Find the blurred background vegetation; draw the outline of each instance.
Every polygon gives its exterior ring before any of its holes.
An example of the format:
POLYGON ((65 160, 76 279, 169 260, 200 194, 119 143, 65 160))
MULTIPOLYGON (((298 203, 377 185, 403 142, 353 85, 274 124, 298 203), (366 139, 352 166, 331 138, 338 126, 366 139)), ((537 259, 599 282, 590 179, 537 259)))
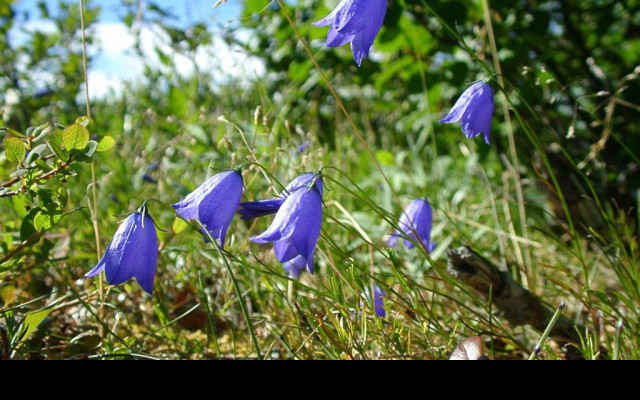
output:
MULTIPOLYGON (((336 0, 302 0, 287 2, 286 9, 390 180, 393 192, 382 177, 277 3, 264 0, 230 0, 213 11, 213 0, 192 11, 197 15, 221 15, 232 7, 237 14, 218 20, 180 19, 175 7, 162 2, 123 0, 114 14, 133 42, 127 53, 141 73, 133 78, 105 83, 109 90, 91 97, 94 141, 109 136, 116 141, 112 150, 95 154, 100 239, 104 250, 122 214, 135 210, 149 197, 172 204, 220 169, 256 161, 270 173, 253 166, 245 171, 246 200, 275 196, 296 175, 328 166, 325 217, 316 276, 293 282, 286 279, 270 248, 249 244, 248 237, 264 228, 269 221, 233 222, 228 249, 259 337, 261 353, 252 348, 238 302, 219 255, 176 220, 170 208, 155 204, 151 211, 161 229, 161 253, 155 297, 147 297, 133 284, 108 290, 106 312, 99 321, 97 285, 81 277, 97 263, 96 244, 91 218, 91 172, 88 163, 75 166, 69 174, 38 184, 33 193, 0 199, 0 323, 11 358, 224 358, 268 356, 274 358, 446 358, 465 337, 482 335, 492 358, 525 359, 541 337, 533 328, 508 326, 489 302, 446 275, 446 250, 467 244, 510 272, 517 281, 555 308, 562 298, 582 340, 564 347, 548 340, 541 358, 564 358, 573 351, 586 358, 640 358, 640 284, 637 236, 639 219, 640 3, 633 0, 491 1, 491 15, 511 111, 510 125, 502 108, 503 94, 497 95, 491 147, 464 138, 458 126, 437 123, 467 86, 488 74, 443 24, 453 27, 478 58, 495 65, 481 0, 393 0, 369 60, 358 69, 348 48, 326 49, 326 30, 310 26, 336 6, 336 0), (422 196, 436 207, 434 239, 439 245, 431 257, 399 247, 396 253, 383 247, 403 206, 422 196), (371 302, 362 296, 373 279, 385 289, 390 316, 384 321, 370 315, 371 302), (65 216, 25 236, 24 224, 52 200, 65 216), (515 137, 517 161, 510 150, 509 130, 515 137), (353 310, 363 309, 367 318, 352 318, 353 310)), ((7 135, 47 123, 61 130, 86 114, 79 2, 0 1, 0 125, 7 135), (33 2, 27 13, 19 6, 33 2)), ((104 2, 89 0, 84 10, 90 71, 99 69, 109 43, 100 43, 104 2)), ((16 176, 16 164, 0 154, 0 184, 16 176)))

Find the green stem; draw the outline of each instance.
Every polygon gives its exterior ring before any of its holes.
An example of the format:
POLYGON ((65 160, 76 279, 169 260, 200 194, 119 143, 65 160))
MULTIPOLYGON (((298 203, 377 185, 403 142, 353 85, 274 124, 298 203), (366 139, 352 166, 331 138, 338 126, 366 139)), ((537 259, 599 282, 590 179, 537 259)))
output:
POLYGON ((534 360, 539 355, 542 350, 542 347, 550 335, 554 327, 562 315, 563 312, 566 307, 565 301, 563 299, 547 327, 539 341, 534 350, 528 359, 530 361, 534 360))
POLYGON ((206 228, 198 221, 193 221, 198 223, 200 233, 203 232, 208 239, 215 246, 222 258, 239 300, 242 312, 247 324, 253 346, 257 354, 257 359, 262 360, 262 356, 253 325, 244 300, 241 289, 229 262, 221 246, 206 228))
MULTIPOLYGON (((101 259, 102 253, 99 226, 97 184, 95 160, 92 160, 91 167, 91 199, 92 207, 90 207, 93 226, 94 230, 96 245, 96 251, 98 259, 101 259)), ((83 69, 85 84, 85 96, 87 117, 90 119, 92 118, 89 94, 88 67, 88 63, 85 28, 84 5, 84 0, 79 0, 80 4, 81 30, 83 58, 83 69)), ((104 316, 105 306, 105 296, 104 273, 101 273, 99 277, 99 299, 100 303, 99 312, 99 319, 102 320, 104 316)), ((105 333, 101 325, 100 334, 103 338, 105 333)))
POLYGON ((200 272, 198 274, 199 294, 204 305, 211 331, 211 334, 213 338, 214 349, 216 353, 217 358, 221 360, 221 353, 216 332, 215 331, 214 319, 210 308, 209 301, 208 297, 204 289, 200 272))

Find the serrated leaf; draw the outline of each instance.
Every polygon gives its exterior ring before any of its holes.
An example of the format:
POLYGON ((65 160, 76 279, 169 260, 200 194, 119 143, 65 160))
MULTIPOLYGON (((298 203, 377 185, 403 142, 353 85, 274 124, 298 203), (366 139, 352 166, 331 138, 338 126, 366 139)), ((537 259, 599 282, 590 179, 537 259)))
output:
POLYGON ((68 151, 73 150, 84 150, 88 143, 89 143, 90 137, 89 131, 83 126, 78 124, 74 124, 67 127, 63 132, 62 137, 62 141, 65 147, 68 151))
POLYGON ((105 136, 99 141, 97 149, 97 152, 106 152, 112 149, 115 145, 115 139, 110 136, 105 136))
POLYGON ((9 162, 17 164, 23 161, 26 155, 26 148, 23 141, 17 138, 9 137, 11 138, 5 138, 4 141, 5 151, 6 157, 9 162))

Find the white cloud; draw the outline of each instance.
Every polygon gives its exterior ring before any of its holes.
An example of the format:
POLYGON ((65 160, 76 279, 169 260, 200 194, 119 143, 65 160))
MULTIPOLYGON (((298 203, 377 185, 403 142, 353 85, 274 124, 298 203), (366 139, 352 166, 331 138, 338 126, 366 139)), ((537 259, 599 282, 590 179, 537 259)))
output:
MULTIPOLYGON (((104 98, 112 94, 121 94, 124 81, 144 82, 144 63, 161 70, 169 70, 162 63, 156 49, 169 56, 178 74, 186 78, 195 72, 194 61, 201 71, 215 71, 213 85, 222 83, 230 78, 252 79, 265 73, 265 67, 261 60, 247 55, 237 46, 230 47, 222 38, 214 34, 212 38, 212 43, 198 48, 192 60, 184 55, 176 52, 171 47, 166 33, 153 26, 145 27, 140 30, 140 47, 143 59, 134 51, 136 40, 131 31, 122 23, 99 23, 94 26, 99 46, 90 50, 94 57, 94 61, 90 70, 90 97, 95 98, 104 98)), ((243 40, 249 35, 243 32, 243 40)))
MULTIPOLYGON (((135 51, 136 38, 130 29, 122 23, 95 23, 92 28, 95 33, 97 44, 88 48, 93 60, 89 72, 90 97, 94 100, 107 98, 120 95, 123 90, 124 82, 134 82, 145 83, 144 70, 144 63, 166 72, 168 68, 161 63, 156 48, 170 57, 177 73, 184 77, 190 76, 195 70, 194 61, 174 51, 169 44, 170 40, 165 32, 154 26, 145 26, 139 31, 142 57, 135 51)), ((194 58, 199 70, 211 72, 214 77, 213 86, 220 84, 231 78, 252 79, 265 74, 265 68, 262 60, 246 55, 239 46, 230 46, 222 39, 220 34, 213 33, 211 44, 199 47, 194 58)), ((57 32, 57 27, 51 21, 41 20, 32 20, 10 31, 11 44, 15 46, 25 44, 29 38, 31 33, 36 31, 51 34, 57 32)), ((46 71, 38 71, 37 81, 45 86, 54 84, 56 78, 46 71)), ((251 31, 239 31, 237 36, 243 43, 251 39, 251 31)), ((84 90, 80 90, 79 98, 84 99, 84 90)), ((21 64, 26 65, 29 60, 24 60, 21 64)))

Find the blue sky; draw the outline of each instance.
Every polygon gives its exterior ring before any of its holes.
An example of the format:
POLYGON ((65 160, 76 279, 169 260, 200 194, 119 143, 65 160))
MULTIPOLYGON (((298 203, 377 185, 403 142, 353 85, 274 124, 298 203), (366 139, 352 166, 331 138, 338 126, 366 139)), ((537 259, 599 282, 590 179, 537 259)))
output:
MULTIPOLYGON (((241 11, 241 5, 239 0, 231 0, 214 10, 213 7, 215 0, 155 0, 154 2, 164 9, 168 10, 178 17, 180 22, 185 25, 191 22, 214 22, 223 24, 230 20, 239 16, 241 11)), ((95 5, 99 5, 102 9, 101 22, 118 22, 120 19, 120 0, 88 0, 95 5)), ((38 17, 37 5, 40 0, 18 0, 17 5, 18 11, 27 11, 32 13, 32 17, 38 17)), ((44 0, 51 11, 57 10, 60 0, 44 0)), ((63 0, 67 3, 78 3, 74 0, 63 0)))

